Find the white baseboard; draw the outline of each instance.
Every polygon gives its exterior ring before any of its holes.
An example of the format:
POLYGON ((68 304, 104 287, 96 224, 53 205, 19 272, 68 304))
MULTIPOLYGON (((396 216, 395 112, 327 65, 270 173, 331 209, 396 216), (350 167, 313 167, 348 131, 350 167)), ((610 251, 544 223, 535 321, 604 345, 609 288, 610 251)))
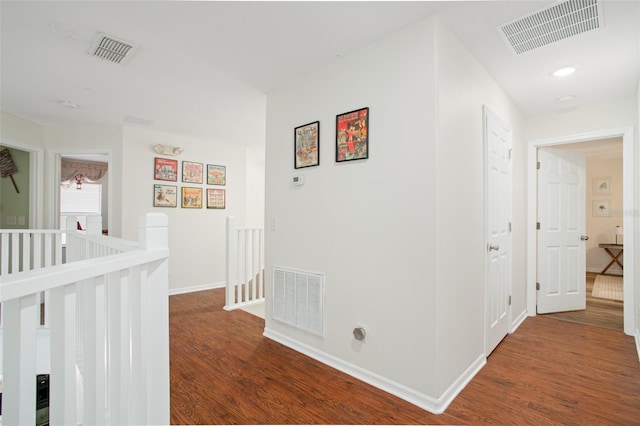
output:
POLYGON ((517 329, 524 321, 528 316, 528 314, 526 310, 525 310, 513 321, 512 322, 511 327, 510 334, 515 332, 517 329))
POLYGON ((224 288, 226 283, 222 282, 223 283, 212 283, 189 287, 184 287, 172 289, 169 289, 169 295, 175 295, 194 292, 213 289, 220 288, 224 288))
POLYGON ((407 387, 367 370, 294 340, 269 328, 265 328, 264 336, 351 376, 384 391, 394 395, 433 414, 442 414, 448 406, 486 363, 485 355, 480 355, 452 385, 437 399, 407 387))
POLYGON ((640 329, 637 329, 636 331, 635 338, 636 348, 639 360, 640 363, 640 329))

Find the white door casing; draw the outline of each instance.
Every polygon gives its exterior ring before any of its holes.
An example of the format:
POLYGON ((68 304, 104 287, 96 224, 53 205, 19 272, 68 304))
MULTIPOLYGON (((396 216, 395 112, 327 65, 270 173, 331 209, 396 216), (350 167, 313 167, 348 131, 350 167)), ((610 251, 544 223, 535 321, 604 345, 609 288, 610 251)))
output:
POLYGON ((485 192, 486 196, 485 205, 486 222, 485 229, 486 250, 485 263, 485 281, 486 353, 487 357, 508 333, 510 320, 511 264, 512 253, 511 246, 511 209, 512 205, 511 186, 512 175, 511 164, 511 153, 512 135, 511 128, 485 107, 484 111, 485 177, 485 192))
POLYGON ((537 313, 546 313, 586 309, 586 250, 585 246, 586 230, 585 219, 586 175, 585 155, 581 152, 542 147, 538 151, 538 161, 540 165, 538 172, 538 220, 539 224, 538 237, 538 270, 537 275, 540 288, 538 294, 537 313))

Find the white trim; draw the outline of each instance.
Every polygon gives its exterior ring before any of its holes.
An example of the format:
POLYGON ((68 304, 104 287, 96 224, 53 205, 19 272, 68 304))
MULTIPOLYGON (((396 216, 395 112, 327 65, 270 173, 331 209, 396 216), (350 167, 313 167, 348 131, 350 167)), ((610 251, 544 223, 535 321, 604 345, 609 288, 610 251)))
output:
POLYGON ((542 139, 535 139, 528 142, 527 180, 528 185, 527 202, 527 310, 529 316, 536 316, 536 231, 537 193, 537 149, 541 147, 617 137, 623 137, 623 207, 624 213, 623 224, 625 248, 624 297, 624 333, 633 336, 636 332, 636 310, 635 295, 637 288, 633 284, 640 282, 636 277, 636 268, 638 260, 635 255, 636 215, 638 211, 635 207, 635 200, 634 195, 637 191, 637 184, 635 180, 635 159, 633 127, 627 127, 542 139))
POLYGON ((28 229, 43 229, 43 205, 42 201, 44 196, 44 190, 43 186, 44 178, 44 149, 5 138, 1 138, 0 143, 1 145, 29 152, 29 224, 28 229))
POLYGON ((640 329, 636 331, 635 338, 636 347, 638 355, 639 360, 640 362, 640 329))
POLYGON ((391 394, 434 414, 442 414, 453 400, 481 369, 486 363, 486 358, 484 354, 480 354, 476 359, 440 397, 436 399, 381 376, 375 373, 344 361, 331 355, 299 342, 266 327, 263 335, 266 337, 353 377, 391 394))
POLYGON ((512 323, 510 329, 509 334, 513 334, 519 327, 524 321, 524 320, 528 317, 527 312, 525 308, 512 323))
POLYGON ((226 283, 222 282, 220 283, 216 283, 204 284, 195 286, 187 287, 182 287, 173 289, 169 289, 169 296, 188 293, 201 291, 213 289, 224 288, 226 283))

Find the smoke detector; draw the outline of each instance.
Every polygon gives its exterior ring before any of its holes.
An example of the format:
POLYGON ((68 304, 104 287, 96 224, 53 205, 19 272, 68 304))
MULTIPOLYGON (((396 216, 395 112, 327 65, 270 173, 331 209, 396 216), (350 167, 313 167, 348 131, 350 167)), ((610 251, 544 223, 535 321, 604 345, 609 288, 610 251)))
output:
POLYGON ((89 52, 90 56, 91 55, 107 61, 122 64, 126 63, 137 49, 138 48, 134 44, 112 36, 100 32, 96 37, 89 52))
POLYGON ((601 0, 563 0, 502 25, 497 28, 500 35, 507 45, 512 54, 517 55, 533 50, 582 33, 598 29, 604 25, 601 0))

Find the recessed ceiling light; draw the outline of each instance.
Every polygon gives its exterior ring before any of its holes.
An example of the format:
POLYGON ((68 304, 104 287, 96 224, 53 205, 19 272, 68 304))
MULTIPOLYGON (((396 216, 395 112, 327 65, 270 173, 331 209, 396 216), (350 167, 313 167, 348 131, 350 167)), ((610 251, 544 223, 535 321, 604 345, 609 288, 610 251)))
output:
POLYGON ((565 67, 555 70, 552 74, 553 76, 558 77, 564 77, 568 76, 572 74, 577 70, 577 66, 568 66, 570 67, 565 67))
POLYGON ((565 95, 567 96, 563 96, 556 99, 556 102, 567 102, 575 99, 577 97, 574 95, 565 95))

